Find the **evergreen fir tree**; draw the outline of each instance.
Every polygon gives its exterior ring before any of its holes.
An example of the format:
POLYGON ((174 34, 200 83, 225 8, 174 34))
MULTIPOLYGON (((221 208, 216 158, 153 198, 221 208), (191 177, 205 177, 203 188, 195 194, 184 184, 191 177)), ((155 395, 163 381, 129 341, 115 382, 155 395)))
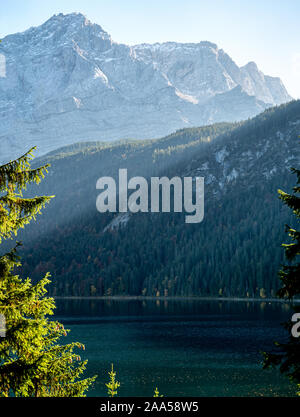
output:
POLYGON ((110 379, 108 383, 105 384, 108 390, 108 396, 111 397, 117 396, 118 392, 119 391, 117 391, 120 386, 120 384, 117 380, 116 382, 116 372, 114 371, 113 364, 111 366, 111 371, 109 372, 108 373, 110 379))
POLYGON ((30 169, 30 161, 33 157, 32 153, 35 148, 33 148, 21 157, 4 165, 0 166, 0 244, 2 239, 9 238, 17 234, 17 231, 32 220, 50 200, 53 197, 47 196, 37 196, 33 198, 24 198, 21 191, 26 189, 28 183, 39 183, 43 177, 49 165, 45 165, 36 169, 30 169))
MULTIPOLYGON (((81 361, 81 357, 74 353, 75 348, 84 349, 84 345, 75 342, 60 346, 57 341, 68 333, 62 324, 49 319, 55 307, 54 300, 46 296, 46 285, 50 282, 48 274, 34 286, 29 278, 24 280, 14 273, 14 268, 21 265, 15 249, 0 257, 0 314, 5 315, 6 329, 5 337, 0 337, 0 396, 59 396, 63 397, 78 396, 83 396, 96 377, 79 380, 86 366, 86 361, 81 361)), ((0 240, 11 237, 16 234, 19 228, 30 222, 46 203, 50 201, 51 197, 45 197, 23 198, 22 192, 28 183, 39 183, 47 170, 47 166, 31 170, 29 162, 32 157, 32 149, 19 159, 0 167, 0 240)))
MULTIPOLYGON (((279 274, 280 278, 283 284, 282 288, 278 291, 278 295, 282 298, 286 298, 291 299, 300 295, 300 264, 299 260, 300 250, 300 231, 288 226, 286 228, 288 234, 291 239, 290 243, 281 245, 285 248, 285 255, 290 264, 284 265, 279 274)), ((274 353, 264 353, 264 369, 273 366, 278 367, 282 373, 287 375, 291 381, 300 384, 300 337, 296 338, 291 335, 291 322, 283 324, 290 334, 289 340, 286 344, 276 342, 277 351, 274 353)), ((297 176, 297 184, 293 189, 293 194, 289 194, 279 190, 279 198, 292 210, 298 221, 300 217, 300 170, 291 169, 297 176)), ((300 309, 295 308, 296 311, 300 309)))
MULTIPOLYGON (((299 260, 300 250, 300 230, 296 230, 288 226, 287 226, 286 230, 292 241, 291 243, 281 245, 285 248, 285 253, 287 260, 291 261, 294 264, 282 266, 284 267, 279 273, 283 286, 279 291, 279 296, 283 298, 286 297, 291 298, 300 294, 300 264, 299 260)), ((292 170, 297 176, 297 184, 294 188, 294 193, 291 195, 279 190, 279 195, 281 199, 286 205, 292 209, 295 216, 300 220, 300 170, 292 169, 292 170)))
POLYGON ((160 395, 158 388, 156 387, 154 391, 154 393, 153 397, 163 397, 163 395, 160 395))

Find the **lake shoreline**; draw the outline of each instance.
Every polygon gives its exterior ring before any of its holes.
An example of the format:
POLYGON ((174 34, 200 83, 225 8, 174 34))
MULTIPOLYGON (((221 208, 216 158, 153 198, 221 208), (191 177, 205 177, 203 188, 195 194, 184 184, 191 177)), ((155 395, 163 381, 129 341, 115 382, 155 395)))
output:
POLYGON ((119 301, 158 301, 219 301, 242 302, 257 302, 280 303, 296 304, 300 303, 300 299, 294 300, 285 300, 277 298, 255 298, 233 297, 211 297, 189 296, 54 296, 53 299, 79 300, 96 300, 119 301))

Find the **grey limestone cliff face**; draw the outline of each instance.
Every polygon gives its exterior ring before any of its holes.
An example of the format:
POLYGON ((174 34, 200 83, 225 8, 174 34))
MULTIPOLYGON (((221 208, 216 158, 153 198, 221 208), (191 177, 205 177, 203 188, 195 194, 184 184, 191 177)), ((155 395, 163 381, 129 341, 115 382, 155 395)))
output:
POLYGON ((179 128, 206 124, 218 121, 234 121, 253 116, 269 106, 286 102, 291 99, 280 79, 266 76, 252 62, 240 69, 225 52, 210 42, 201 42, 197 44, 183 44, 171 42, 162 44, 129 46, 113 42, 110 36, 99 25, 91 23, 83 14, 73 13, 66 15, 60 14, 54 16, 40 26, 31 28, 24 32, 6 36, 0 45, 1 65, 5 59, 5 70, 0 73, 0 163, 18 156, 33 146, 38 146, 38 154, 43 154, 62 146, 81 141, 155 138, 169 133, 179 128))

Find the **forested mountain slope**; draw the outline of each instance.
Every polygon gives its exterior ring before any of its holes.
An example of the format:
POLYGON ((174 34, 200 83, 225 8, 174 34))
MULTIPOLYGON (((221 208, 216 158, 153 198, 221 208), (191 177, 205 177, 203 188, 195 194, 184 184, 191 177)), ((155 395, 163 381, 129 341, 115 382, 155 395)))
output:
POLYGON ((37 278, 47 271, 51 272, 53 278, 52 293, 58 295, 208 295, 263 297, 274 295, 278 285, 277 271, 283 259, 282 241, 286 239, 283 226, 292 220, 289 213, 277 198, 277 189, 290 190, 296 181, 288 168, 299 166, 300 100, 273 108, 248 121, 237 124, 221 124, 195 129, 185 129, 157 141, 107 144, 95 143, 82 144, 60 150, 37 162, 50 161, 52 165, 49 175, 39 187, 39 193, 56 194, 56 198, 36 225, 27 229, 19 239, 24 240, 24 273, 37 278), (115 223, 118 215, 97 213, 95 203, 98 192, 95 185, 100 176, 116 176, 118 169, 128 167, 128 178, 134 175, 147 177, 157 175, 203 176, 205 180, 205 214, 203 222, 198 224, 185 224, 184 213, 139 213, 127 216, 119 227, 106 227, 115 223))

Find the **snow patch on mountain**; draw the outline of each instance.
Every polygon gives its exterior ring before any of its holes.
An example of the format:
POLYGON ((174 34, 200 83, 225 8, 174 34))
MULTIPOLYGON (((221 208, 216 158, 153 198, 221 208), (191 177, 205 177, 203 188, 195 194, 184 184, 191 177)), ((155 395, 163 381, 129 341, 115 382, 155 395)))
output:
POLYGON ((0 164, 18 156, 36 144, 40 155, 66 145, 83 141, 156 138, 163 136, 183 127, 203 125, 223 121, 235 121, 254 116, 268 106, 285 102, 291 99, 279 78, 266 77, 253 62, 240 69, 229 56, 215 44, 205 41, 196 44, 170 42, 151 45, 145 44, 130 46, 114 42, 108 33, 79 13, 59 14, 54 16, 38 27, 32 27, 24 32, 5 36, 0 45, 0 57, 4 57, 0 63, 0 157, 0 164))
POLYGON ((215 157, 217 162, 222 164, 223 163, 225 158, 228 154, 227 149, 226 151, 226 147, 223 148, 217 152, 216 151, 215 157))

